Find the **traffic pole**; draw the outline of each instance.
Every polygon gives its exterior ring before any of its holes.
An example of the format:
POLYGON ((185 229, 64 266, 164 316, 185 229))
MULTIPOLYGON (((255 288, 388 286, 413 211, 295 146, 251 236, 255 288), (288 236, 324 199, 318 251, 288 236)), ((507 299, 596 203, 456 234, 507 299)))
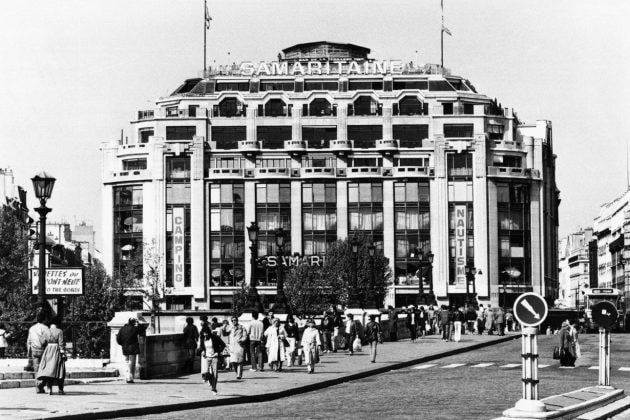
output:
POLYGON ((525 327, 522 331, 522 399, 515 404, 515 409, 527 412, 546 412, 545 404, 538 400, 538 354, 537 331, 537 327, 525 327))
POLYGON ((599 386, 610 386, 610 334, 608 329, 599 327, 599 332, 599 386))

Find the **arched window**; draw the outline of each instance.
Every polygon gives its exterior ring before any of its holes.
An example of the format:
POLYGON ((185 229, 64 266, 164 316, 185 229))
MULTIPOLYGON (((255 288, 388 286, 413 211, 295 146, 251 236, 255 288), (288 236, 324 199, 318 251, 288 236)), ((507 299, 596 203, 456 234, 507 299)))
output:
POLYGON ((218 115, 214 116, 226 117, 245 116, 245 107, 242 102, 236 98, 230 97, 232 98, 226 98, 221 101, 218 106, 218 115))
POLYGON ((331 103, 326 99, 322 98, 318 98, 309 103, 308 110, 308 116, 329 116, 333 114, 333 107, 331 103))
POLYGON ((286 103, 280 99, 270 99, 264 106, 264 116, 274 117, 281 116, 288 116, 286 103))
POLYGON ((417 97, 413 96, 404 96, 399 102, 399 115, 423 115, 423 104, 417 97))
POLYGON ((349 112, 349 115, 381 115, 382 106, 370 96, 360 96, 354 101, 353 106, 353 114, 349 112))

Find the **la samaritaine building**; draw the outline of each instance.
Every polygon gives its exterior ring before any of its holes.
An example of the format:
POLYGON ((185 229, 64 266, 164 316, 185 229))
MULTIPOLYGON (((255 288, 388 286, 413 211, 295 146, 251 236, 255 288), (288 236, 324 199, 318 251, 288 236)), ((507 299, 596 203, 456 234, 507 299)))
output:
MULTIPOLYGON (((315 42, 285 48, 275 62, 245 63, 208 71, 205 78, 188 79, 169 96, 158 100, 154 109, 138 112, 129 141, 115 141, 103 145, 103 214, 104 260, 110 273, 121 270, 148 243, 161 258, 161 271, 169 291, 165 309, 229 309, 233 291, 243 283, 250 283, 250 245, 246 227, 256 220, 260 228, 258 247, 260 257, 276 255, 275 230, 280 227, 288 232, 285 253, 315 264, 323 258, 330 243, 357 234, 370 239, 389 260, 393 278, 385 303, 399 305, 415 303, 419 292, 418 250, 433 253, 432 288, 439 303, 463 302, 466 291, 465 266, 476 267, 474 290, 479 303, 510 304, 518 293, 536 291, 552 301, 557 297, 557 252, 558 192, 556 185, 551 122, 542 120, 530 125, 521 123, 514 112, 477 91, 469 81, 435 65, 419 66, 392 60, 380 61, 368 57, 370 49, 350 44, 315 42)), ((260 294, 275 294, 275 269, 256 269, 260 294)), ((431 276, 422 276, 425 291, 429 289, 431 276)), ((298 263, 286 257, 286 264, 298 263)))

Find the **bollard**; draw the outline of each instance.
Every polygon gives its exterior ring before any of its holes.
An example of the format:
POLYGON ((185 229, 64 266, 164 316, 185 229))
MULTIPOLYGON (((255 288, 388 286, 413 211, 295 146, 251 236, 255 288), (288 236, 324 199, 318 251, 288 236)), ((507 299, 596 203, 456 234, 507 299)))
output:
POLYGON ((520 411, 531 412, 546 412, 545 404, 538 400, 538 356, 537 331, 537 327, 524 327, 522 330, 522 399, 515 404, 515 408, 520 411))
POLYGON ((608 329, 604 328, 599 328, 599 386, 610 386, 610 334, 608 329))

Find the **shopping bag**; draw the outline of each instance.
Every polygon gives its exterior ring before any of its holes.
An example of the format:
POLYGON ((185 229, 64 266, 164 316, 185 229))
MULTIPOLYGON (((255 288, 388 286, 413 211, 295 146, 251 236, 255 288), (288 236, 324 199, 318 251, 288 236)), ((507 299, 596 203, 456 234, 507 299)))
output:
POLYGON ((360 351, 362 350, 362 346, 361 341, 359 337, 356 337, 352 345, 353 349, 353 351, 360 351))
POLYGON ((201 371, 202 375, 207 373, 208 371, 208 367, 209 363, 207 358, 205 357, 201 357, 201 371))

